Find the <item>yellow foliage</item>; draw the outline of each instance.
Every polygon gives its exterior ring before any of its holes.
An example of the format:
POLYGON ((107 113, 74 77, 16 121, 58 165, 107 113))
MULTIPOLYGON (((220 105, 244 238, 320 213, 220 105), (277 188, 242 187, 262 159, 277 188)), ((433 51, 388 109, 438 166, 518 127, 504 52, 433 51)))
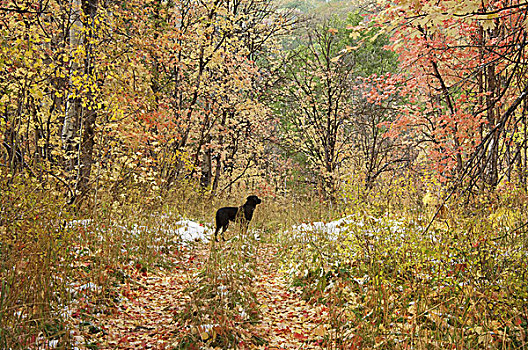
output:
POLYGON ((428 191, 424 196, 422 200, 422 202, 425 207, 435 207, 438 203, 438 199, 428 191))

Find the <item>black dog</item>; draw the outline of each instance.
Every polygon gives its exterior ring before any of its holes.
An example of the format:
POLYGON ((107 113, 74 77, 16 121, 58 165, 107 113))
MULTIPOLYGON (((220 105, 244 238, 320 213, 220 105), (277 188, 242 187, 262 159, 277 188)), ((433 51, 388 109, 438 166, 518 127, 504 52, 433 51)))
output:
POLYGON ((240 222, 246 232, 253 215, 256 205, 261 203, 261 199, 254 195, 250 195, 252 196, 247 197, 246 203, 240 207, 224 207, 219 209, 216 213, 216 230, 214 236, 216 242, 217 240, 217 235, 222 227, 222 238, 224 241, 224 233, 227 229, 230 221, 236 222, 240 222))

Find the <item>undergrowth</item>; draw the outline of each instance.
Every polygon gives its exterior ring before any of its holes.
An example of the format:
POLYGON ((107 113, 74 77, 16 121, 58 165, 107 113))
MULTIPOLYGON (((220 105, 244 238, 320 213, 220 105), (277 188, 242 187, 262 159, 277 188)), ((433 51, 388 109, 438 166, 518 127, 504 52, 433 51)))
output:
MULTIPOLYGON (((422 189, 413 189, 403 184, 393 184, 382 191, 345 196, 343 208, 308 199, 264 198, 251 223, 251 234, 240 235, 233 226, 228 232, 229 242, 210 245, 208 260, 185 292, 189 302, 174 317, 187 328, 174 337, 178 348, 208 346, 225 348, 265 346, 267 340, 257 337, 250 327, 260 321, 260 309, 254 292, 257 260, 261 243, 279 243, 282 247, 283 269, 293 285, 302 289, 304 299, 326 310, 321 345, 329 349, 348 348, 414 349, 461 348, 528 349, 528 201, 525 192, 510 190, 467 200, 458 199, 448 203, 422 201, 422 189), (297 224, 318 221, 327 222, 341 218, 332 231, 315 229, 297 224), (437 211, 437 218, 425 233, 429 221, 437 211)), ((31 179, 2 177, 0 203, 0 348, 20 349, 81 347, 95 349, 106 331, 98 316, 109 312, 126 297, 123 285, 132 282, 134 276, 170 269, 182 245, 172 224, 185 216, 205 224, 212 224, 215 207, 242 204, 244 197, 212 198, 206 194, 181 192, 166 199, 154 198, 114 201, 100 193, 97 205, 85 210, 64 205, 60 195, 31 179)))
POLYGON ((150 270, 171 268, 172 257, 181 246, 179 239, 171 230, 170 223, 178 220, 179 216, 169 211, 155 214, 133 203, 116 206, 105 206, 103 201, 95 210, 79 211, 65 203, 59 192, 43 188, 41 184, 27 178, 2 177, 0 203, 0 349, 69 348, 76 346, 98 349, 96 338, 105 334, 104 326, 98 323, 98 315, 110 312, 111 308, 123 297, 120 286, 130 280, 131 276, 145 274, 150 270))
POLYGON ((315 304, 321 304, 328 308, 327 326, 331 330, 325 336, 325 348, 370 348, 393 349, 465 348, 528 349, 528 238, 526 224, 528 220, 527 202, 521 198, 524 194, 498 196, 490 203, 488 198, 480 198, 469 203, 460 201, 446 204, 439 216, 426 233, 425 229, 438 207, 407 206, 399 214, 394 211, 387 215, 388 201, 371 205, 349 205, 339 225, 332 230, 316 230, 301 226, 282 235, 284 268, 293 286, 301 286, 306 299, 315 304))

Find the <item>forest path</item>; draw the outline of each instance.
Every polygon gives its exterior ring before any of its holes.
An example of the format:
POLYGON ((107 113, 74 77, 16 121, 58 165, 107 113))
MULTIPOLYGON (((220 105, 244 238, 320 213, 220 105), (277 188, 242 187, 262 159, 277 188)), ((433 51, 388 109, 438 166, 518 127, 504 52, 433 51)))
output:
POLYGON ((131 277, 131 281, 120 287, 121 301, 111 315, 106 315, 100 321, 106 334, 98 339, 99 349, 174 349, 173 339, 182 331, 175 322, 174 317, 187 301, 185 290, 193 279, 195 275, 203 265, 207 257, 207 250, 202 245, 192 248, 186 248, 173 257, 174 268, 166 271, 160 271, 155 274, 140 274, 131 277))
POLYGON ((257 298, 259 302, 262 314, 262 319, 259 327, 264 338, 268 341, 267 349, 321 349, 320 342, 326 328, 324 321, 328 315, 326 308, 321 306, 317 307, 309 304, 301 298, 301 289, 290 287, 284 275, 279 269, 277 258, 277 247, 271 244, 262 246, 263 254, 258 263, 258 269, 257 282, 259 287, 257 291, 257 298))
MULTIPOLYGON (((196 279, 196 275, 205 264, 209 254, 209 244, 199 244, 194 247, 185 249, 174 258, 175 268, 152 275, 138 275, 133 277, 132 281, 120 287, 121 301, 111 315, 103 315, 99 318, 104 334, 97 339, 98 349, 173 349, 177 344, 176 340, 182 338, 182 334, 191 332, 190 328, 176 322, 174 316, 183 311, 190 298, 186 290, 196 279)), ((253 288, 259 304, 261 316, 258 322, 247 327, 250 332, 264 341, 265 345, 250 345, 246 343, 238 348, 257 349, 305 349, 318 348, 324 332, 323 320, 327 314, 324 308, 311 306, 302 299, 300 290, 289 288, 284 276, 279 270, 277 255, 278 247, 272 244, 260 244, 253 288)), ((194 348, 203 349, 216 348, 205 342, 198 342, 194 348)))

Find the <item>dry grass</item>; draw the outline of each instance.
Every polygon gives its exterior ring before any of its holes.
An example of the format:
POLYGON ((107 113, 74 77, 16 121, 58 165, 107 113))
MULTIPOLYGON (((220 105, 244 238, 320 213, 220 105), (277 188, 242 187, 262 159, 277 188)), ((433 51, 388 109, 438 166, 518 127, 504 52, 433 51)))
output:
POLYGON ((392 203, 387 193, 370 204, 358 201, 358 205, 349 205, 346 212, 348 224, 337 234, 320 231, 300 232, 283 236, 284 268, 290 275, 291 283, 303 288, 306 299, 313 303, 327 306, 330 310, 327 322, 332 325, 334 332, 327 334, 326 349, 347 348, 353 343, 356 348, 415 349, 455 348, 528 349, 528 264, 528 237, 525 225, 528 220, 527 202, 518 200, 522 193, 506 194, 501 197, 473 199, 470 203, 460 201, 448 203, 444 211, 427 232, 423 232, 437 208, 428 208, 405 196, 395 196, 392 203))
MULTIPOLYGON (((259 313, 253 313, 255 300, 250 287, 255 273, 256 253, 261 242, 281 244, 283 265, 292 283, 303 288, 306 299, 329 308, 327 323, 333 330, 325 335, 325 347, 334 349, 354 345, 358 348, 406 349, 467 348, 526 349, 528 345, 528 267, 527 208, 526 193, 508 191, 489 197, 451 203, 426 235, 423 230, 434 210, 423 206, 419 192, 404 181, 377 192, 344 192, 344 208, 329 207, 315 199, 265 198, 258 208, 250 227, 261 236, 259 241, 253 235, 239 236, 236 227, 229 230, 230 245, 213 247, 195 286, 187 291, 194 301, 178 317, 191 325, 215 324, 222 335, 215 339, 219 345, 230 346, 245 335, 226 330, 259 319, 259 313), (337 239, 323 232, 300 235, 292 233, 291 226, 302 222, 327 221, 346 215, 354 219, 337 239), (222 293, 234 289, 237 293, 222 293)), ((103 332, 96 316, 107 311, 119 300, 119 287, 133 275, 171 267, 170 254, 182 247, 169 225, 184 216, 206 224, 212 223, 216 208, 226 205, 241 205, 249 192, 228 198, 211 198, 189 189, 181 189, 165 199, 131 200, 117 203, 101 194, 97 208, 79 213, 61 204, 61 200, 31 181, 4 177, 0 199, 0 348, 66 348, 72 344, 96 348, 87 335, 103 332)), ((182 347, 200 339, 181 339, 182 347)))

